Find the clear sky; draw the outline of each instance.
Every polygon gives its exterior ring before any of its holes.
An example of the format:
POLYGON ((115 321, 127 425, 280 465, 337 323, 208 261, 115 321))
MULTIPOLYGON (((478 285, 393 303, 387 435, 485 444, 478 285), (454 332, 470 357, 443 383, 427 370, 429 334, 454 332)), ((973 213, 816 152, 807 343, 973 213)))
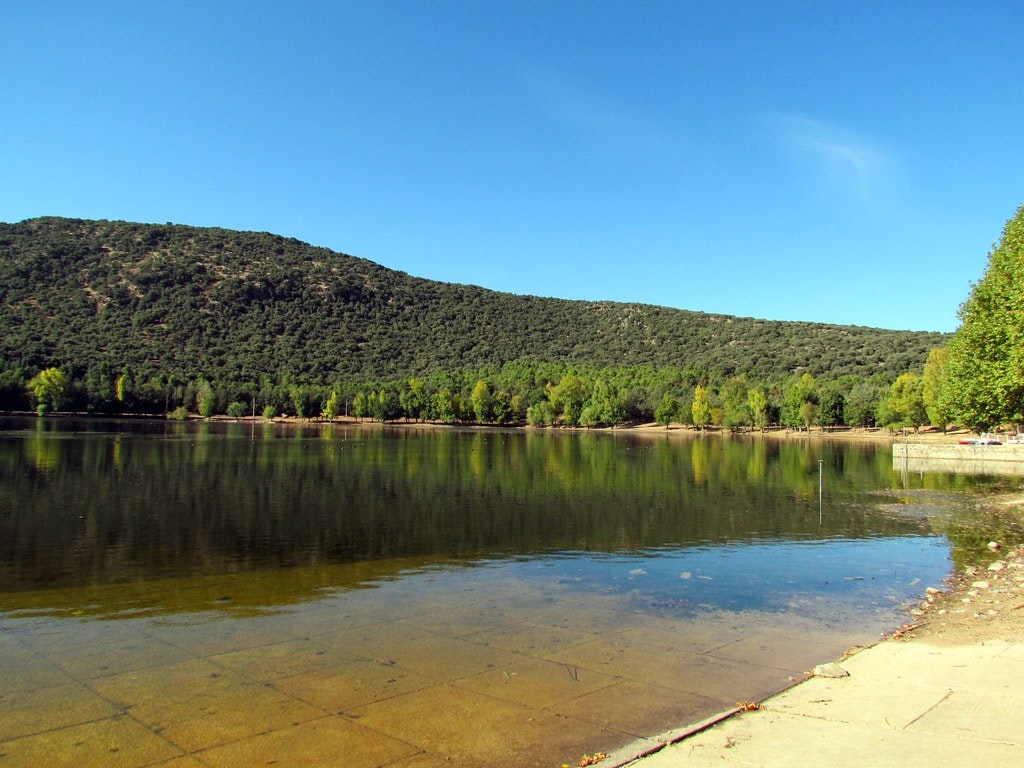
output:
POLYGON ((43 215, 176 223, 273 232, 365 258, 412 275, 524 294, 643 303, 769 319, 801 320, 919 330, 954 331, 958 306, 983 273, 990 248, 1024 199, 1023 2, 981 0, 930 2, 728 1, 391 0, 314 2, 5 0, 0 30, 0 220, 10 222, 43 215))

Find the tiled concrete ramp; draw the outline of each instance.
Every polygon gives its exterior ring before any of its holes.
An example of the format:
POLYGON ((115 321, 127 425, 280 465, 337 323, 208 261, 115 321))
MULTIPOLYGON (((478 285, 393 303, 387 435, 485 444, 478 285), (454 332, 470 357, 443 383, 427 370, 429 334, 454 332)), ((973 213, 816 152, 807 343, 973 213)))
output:
POLYGON ((840 663, 850 676, 838 678, 815 677, 764 702, 762 710, 740 713, 634 763, 637 768, 665 768, 711 766, 875 766, 1024 766, 1024 642, 999 641, 957 646, 934 644, 920 638, 911 642, 889 641, 863 651, 840 663))

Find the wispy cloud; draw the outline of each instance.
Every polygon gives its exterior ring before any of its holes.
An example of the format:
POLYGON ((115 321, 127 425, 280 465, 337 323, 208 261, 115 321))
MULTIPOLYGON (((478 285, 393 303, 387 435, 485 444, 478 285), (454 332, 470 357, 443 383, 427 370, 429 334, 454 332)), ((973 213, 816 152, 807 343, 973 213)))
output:
POLYGON ((638 111, 588 87, 583 83, 554 71, 528 65, 521 70, 521 77, 525 87, 539 103, 542 108, 555 118, 586 133, 588 137, 621 145, 642 146, 658 146, 664 144, 667 138, 661 127, 654 121, 641 115, 638 111))
POLYGON ((886 203, 892 196, 897 161, 893 156, 868 138, 848 129, 823 121, 799 115, 775 115, 767 120, 779 142, 800 160, 818 181, 837 191, 851 195, 862 203, 874 206, 886 203))

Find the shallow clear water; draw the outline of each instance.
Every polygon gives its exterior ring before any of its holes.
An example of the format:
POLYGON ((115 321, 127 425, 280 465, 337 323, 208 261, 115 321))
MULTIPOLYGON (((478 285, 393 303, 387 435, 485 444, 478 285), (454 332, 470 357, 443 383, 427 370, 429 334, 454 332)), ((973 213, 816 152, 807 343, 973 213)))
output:
POLYGON ((950 570, 949 542, 929 528, 927 511, 955 505, 963 479, 893 474, 888 446, 709 437, 635 437, 621 433, 575 434, 350 427, 41 420, 0 422, 0 667, 16 696, 9 725, 0 725, 0 745, 10 757, 38 755, 41 733, 66 735, 76 764, 104 763, 85 732, 119 743, 130 764, 191 754, 211 765, 267 754, 299 763, 342 745, 352 765, 429 765, 449 758, 474 764, 556 765, 679 725, 778 689, 814 665, 900 625, 907 605, 950 570), (918 487, 939 491, 906 515, 894 501, 918 487), (72 694, 82 704, 46 707, 47 697, 72 694), (255 720, 240 713, 270 709, 255 720))

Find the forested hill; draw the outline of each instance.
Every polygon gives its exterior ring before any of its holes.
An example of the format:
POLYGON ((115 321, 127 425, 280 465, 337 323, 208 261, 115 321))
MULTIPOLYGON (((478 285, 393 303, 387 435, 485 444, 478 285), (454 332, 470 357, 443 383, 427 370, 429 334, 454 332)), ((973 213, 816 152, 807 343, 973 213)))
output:
POLYGON ((390 379, 525 360, 615 366, 673 366, 728 375, 742 373, 765 379, 805 370, 819 376, 894 374, 922 367, 929 349, 942 343, 943 335, 797 322, 766 321, 637 304, 574 301, 516 295, 416 278, 367 261, 276 235, 185 226, 43 218, 0 226, 0 366, 28 371, 63 365, 78 374, 100 364, 118 370, 127 365, 140 377, 169 375, 255 381, 266 375, 313 383, 390 379))

